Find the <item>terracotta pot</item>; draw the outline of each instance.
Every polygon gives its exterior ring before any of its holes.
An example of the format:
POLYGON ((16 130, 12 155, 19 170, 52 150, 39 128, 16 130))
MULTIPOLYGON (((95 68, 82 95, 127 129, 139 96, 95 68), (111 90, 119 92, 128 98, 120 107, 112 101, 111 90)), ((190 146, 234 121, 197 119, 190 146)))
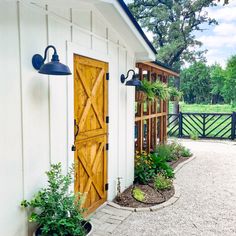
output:
POLYGON ((137 102, 141 102, 141 103, 146 101, 147 99, 147 94, 146 96, 145 92, 137 90, 136 89, 135 96, 135 101, 137 102))
MULTIPOLYGON (((92 226, 91 222, 85 221, 83 223, 84 226, 83 226, 86 232, 86 236, 88 236, 92 235, 92 230, 93 232, 92 227, 92 226)), ((33 236, 39 236, 41 235, 41 231, 40 228, 37 228, 35 232, 34 231, 33 236)))

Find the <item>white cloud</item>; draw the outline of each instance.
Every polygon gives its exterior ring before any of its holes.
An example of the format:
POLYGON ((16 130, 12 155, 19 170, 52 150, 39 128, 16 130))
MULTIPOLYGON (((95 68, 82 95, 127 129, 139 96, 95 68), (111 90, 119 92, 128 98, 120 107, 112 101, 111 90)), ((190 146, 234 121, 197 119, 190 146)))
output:
POLYGON ((207 10, 209 16, 216 19, 220 24, 215 26, 205 33, 199 34, 198 40, 203 43, 203 48, 208 50, 206 55, 209 65, 217 62, 224 66, 225 66, 228 58, 232 55, 236 54, 236 0, 230 0, 228 5, 214 7, 207 10))
POLYGON ((214 7, 208 10, 208 13, 211 18, 215 18, 215 19, 220 21, 221 20, 230 22, 231 21, 236 20, 236 0, 231 0, 229 4, 227 5, 215 8, 214 7))
POLYGON ((211 35, 207 36, 203 36, 199 37, 199 40, 203 43, 204 47, 208 49, 213 48, 220 48, 218 49, 222 50, 226 47, 235 47, 236 45, 236 35, 232 37, 227 37, 225 34, 224 36, 218 35, 211 35))
POLYGON ((218 35, 232 36, 236 35, 236 24, 230 23, 222 23, 216 26, 215 27, 213 30, 214 33, 218 35))

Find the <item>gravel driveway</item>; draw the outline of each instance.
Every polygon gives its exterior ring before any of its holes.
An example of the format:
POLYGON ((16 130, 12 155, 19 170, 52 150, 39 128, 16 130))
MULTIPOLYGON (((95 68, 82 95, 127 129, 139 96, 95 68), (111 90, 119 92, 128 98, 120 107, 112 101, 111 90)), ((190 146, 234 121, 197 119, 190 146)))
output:
POLYGON ((170 235, 170 236, 177 235, 185 236, 194 235, 200 235, 209 236, 214 235, 231 236, 236 235, 236 142, 196 141, 185 140, 181 143, 190 148, 196 157, 193 161, 184 166, 176 175, 176 180, 180 188, 181 196, 179 200, 173 205, 155 212, 133 213, 111 234, 117 236, 122 235, 137 236, 145 235, 149 236, 153 235, 157 236, 170 235))

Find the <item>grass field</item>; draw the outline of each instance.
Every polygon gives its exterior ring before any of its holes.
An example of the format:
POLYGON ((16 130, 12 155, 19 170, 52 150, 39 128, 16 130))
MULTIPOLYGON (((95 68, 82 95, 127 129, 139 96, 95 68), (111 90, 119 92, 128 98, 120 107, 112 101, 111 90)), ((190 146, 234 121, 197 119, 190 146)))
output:
MULTIPOLYGON (((182 102, 180 104, 180 111, 183 112, 187 112, 204 113, 231 113, 234 111, 236 111, 236 107, 232 107, 232 105, 228 104, 220 105, 216 105, 206 104, 208 105, 202 104, 186 104, 182 102)), ((169 113, 172 113, 173 111, 173 103, 170 102, 169 105, 169 113)))

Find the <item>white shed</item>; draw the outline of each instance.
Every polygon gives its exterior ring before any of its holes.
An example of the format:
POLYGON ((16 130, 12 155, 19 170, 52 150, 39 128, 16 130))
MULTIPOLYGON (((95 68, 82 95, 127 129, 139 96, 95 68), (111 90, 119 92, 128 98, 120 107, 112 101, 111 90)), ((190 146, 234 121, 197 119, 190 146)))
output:
POLYGON ((123 190, 132 184, 134 176, 134 149, 135 89, 124 85, 120 81, 120 74, 126 74, 129 69, 134 69, 136 62, 155 60, 155 50, 148 40, 122 0, 0 0, 0 134, 0 187, 1 191, 0 202, 0 236, 26 236, 30 232, 25 211, 21 210, 20 205, 21 200, 31 198, 36 191, 45 184, 45 171, 49 169, 50 163, 61 162, 65 171, 76 159, 80 163, 76 170, 75 191, 93 191, 86 206, 92 211, 106 200, 111 200, 116 196, 117 178, 121 178, 121 186, 123 190), (39 74, 33 67, 31 61, 34 54, 43 54, 47 45, 54 45, 57 49, 61 62, 68 65, 72 72, 71 76, 49 76, 39 74), (71 151, 74 144, 77 151, 71 151), (106 192, 107 182, 110 186, 106 192), (83 184, 78 183, 83 179, 83 184))

